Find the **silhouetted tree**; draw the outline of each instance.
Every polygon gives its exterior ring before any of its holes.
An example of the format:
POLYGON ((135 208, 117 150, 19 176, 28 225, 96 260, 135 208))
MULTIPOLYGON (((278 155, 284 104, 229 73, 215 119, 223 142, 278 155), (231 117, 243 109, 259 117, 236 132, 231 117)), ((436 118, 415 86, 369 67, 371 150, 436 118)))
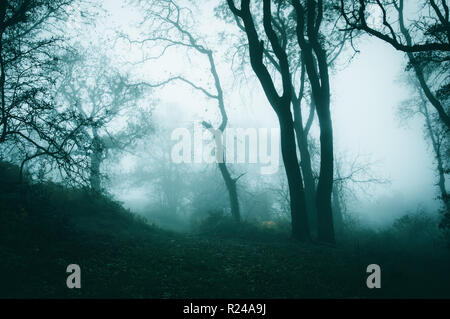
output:
POLYGON ((357 194, 364 194, 371 196, 373 187, 377 185, 382 185, 387 184, 391 181, 374 172, 374 168, 377 163, 365 157, 358 155, 356 155, 350 158, 344 154, 335 156, 334 175, 332 197, 334 223, 336 230, 342 233, 345 229, 346 223, 347 202, 353 199, 357 199, 357 194))
MULTIPOLYGON (((295 134, 300 156, 300 165, 303 176, 305 191, 306 203, 311 230, 315 230, 317 226, 316 195, 316 182, 313 169, 310 144, 313 140, 308 136, 315 117, 315 103, 311 91, 306 72, 305 65, 301 52, 298 48, 296 29, 296 21, 291 17, 293 8, 290 2, 282 1, 274 1, 275 7, 272 19, 275 29, 280 38, 283 48, 287 53, 291 72, 292 92, 292 104, 295 134), (309 105, 307 109, 308 113, 304 121, 305 105, 309 105)), ((350 36, 350 32, 338 32, 338 25, 335 21, 339 18, 335 10, 330 10, 327 15, 326 24, 327 24, 326 37, 323 37, 327 45, 327 52, 328 65, 332 65, 344 50, 346 43, 350 36)), ((280 72, 280 66, 269 46, 263 46, 264 57, 270 72, 280 72)), ((242 65, 247 63, 245 46, 246 40, 242 39, 236 45, 235 55, 239 56, 242 62, 238 70, 243 70, 242 65)), ((222 5, 216 9, 217 14, 226 21, 230 20, 222 5)), ((239 18, 233 15, 233 20, 241 30, 246 31, 239 18)), ((255 20, 261 20, 261 10, 255 9, 252 13, 255 20)), ((263 33, 261 23, 256 23, 255 27, 259 33, 263 33)), ((260 6, 262 2, 256 2, 253 6, 260 6)))
POLYGON ((207 47, 203 38, 192 31, 186 21, 195 21, 191 11, 187 8, 182 8, 174 0, 160 0, 151 2, 149 7, 146 8, 145 15, 145 21, 152 24, 151 36, 147 36, 139 42, 155 42, 164 46, 164 52, 170 47, 176 46, 193 50, 201 56, 206 59, 214 86, 214 90, 206 88, 182 75, 171 77, 159 83, 150 85, 153 87, 160 87, 174 81, 180 81, 188 85, 203 94, 206 98, 215 100, 219 109, 221 118, 220 124, 215 127, 209 122, 203 121, 203 126, 209 130, 212 134, 216 145, 216 161, 227 189, 230 203, 231 213, 236 221, 240 221, 241 215, 237 189, 237 182, 242 174, 238 177, 233 177, 226 163, 224 148, 222 141, 223 134, 228 124, 228 119, 224 94, 224 90, 218 73, 213 51, 207 47))
POLYGON ((392 45, 395 49, 406 52, 410 66, 413 70, 420 84, 421 89, 428 100, 437 111, 442 122, 450 129, 450 119, 448 107, 448 103, 439 96, 441 92, 449 91, 449 84, 447 72, 450 61, 450 31, 449 8, 446 0, 439 1, 431 0, 424 1, 422 5, 411 2, 407 4, 419 6, 419 8, 414 8, 419 16, 413 18, 409 17, 405 22, 405 0, 384 1, 380 0, 372 1, 365 0, 351 1, 341 0, 341 11, 349 29, 361 30, 392 45), (381 13, 381 20, 376 22, 368 23, 369 17, 381 13), (433 72, 433 80, 426 81, 433 72))
POLYGON ((279 74, 282 80, 282 95, 278 93, 275 82, 264 62, 264 42, 260 39, 250 7, 250 0, 242 0, 240 9, 237 8, 233 0, 228 0, 227 3, 232 13, 241 20, 248 40, 250 63, 263 88, 267 98, 277 115, 280 126, 282 154, 289 186, 292 227, 292 231, 293 237, 302 240, 310 240, 310 234, 302 174, 299 165, 296 149, 294 126, 291 109, 292 87, 288 55, 279 36, 274 29, 272 12, 271 8, 272 4, 270 0, 263 0, 263 19, 264 33, 267 38, 279 66, 279 74))
POLYGON ((1 100, 0 139, 3 155, 13 156, 13 161, 20 160, 21 176, 25 166, 38 158, 61 172, 64 178, 83 180, 83 171, 85 167, 83 160, 75 157, 73 152, 80 134, 80 129, 84 124, 74 113, 67 109, 61 108, 55 101, 56 84, 61 77, 60 69, 63 63, 60 58, 67 50, 64 44, 64 35, 59 30, 67 16, 67 11, 75 1, 69 0, 36 0, 6 1, 0 2, 0 94, 1 100))
POLYGON ((448 131, 446 127, 441 121, 437 112, 430 107, 430 103, 421 89, 421 85, 418 79, 409 76, 408 81, 417 94, 413 94, 411 99, 404 101, 399 109, 399 114, 402 120, 406 120, 418 115, 422 117, 424 121, 424 134, 431 147, 436 164, 436 170, 438 178, 438 182, 437 184, 440 194, 439 198, 441 199, 443 205, 444 217, 450 212, 450 197, 447 190, 446 183, 447 177, 450 172, 449 164, 450 152, 450 147, 448 137, 448 131))
POLYGON ((139 99, 143 96, 144 85, 140 83, 133 83, 127 75, 120 72, 109 63, 107 57, 91 49, 84 52, 77 52, 66 57, 65 79, 60 86, 61 95, 68 108, 83 120, 84 124, 82 131, 84 135, 84 146, 78 150, 89 157, 89 181, 91 189, 97 192, 101 192, 101 165, 109 151, 129 149, 137 140, 151 133, 150 111, 140 109, 137 104, 139 99))
POLYGON ((316 107, 320 129, 320 170, 317 188, 316 201, 318 216, 318 238, 322 241, 332 243, 334 242, 334 232, 331 199, 333 179, 333 133, 330 109, 330 89, 329 66, 327 58, 326 48, 322 36, 321 29, 324 18, 324 14, 327 10, 323 1, 308 0, 303 2, 298 0, 292 2, 295 9, 296 28, 298 43, 300 47, 311 87, 313 97, 316 107))
POLYGON ((43 92, 52 82, 51 76, 55 71, 55 60, 59 51, 55 44, 59 39, 52 34, 46 35, 45 33, 49 23, 53 22, 66 6, 72 2, 68 0, 62 1, 40 1, 36 0, 10 1, 5 0, 0 3, 0 88, 1 99, 0 143, 4 142, 8 136, 16 133, 8 129, 18 120, 13 111, 23 108, 27 103, 27 99, 39 92, 43 92))

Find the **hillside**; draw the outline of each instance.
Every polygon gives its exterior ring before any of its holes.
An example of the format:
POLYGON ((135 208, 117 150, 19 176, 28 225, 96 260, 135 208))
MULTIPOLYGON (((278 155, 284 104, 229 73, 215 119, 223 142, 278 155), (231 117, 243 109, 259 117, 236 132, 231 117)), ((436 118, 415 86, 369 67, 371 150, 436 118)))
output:
POLYGON ((441 256, 381 253, 350 245, 326 246, 318 244, 300 244, 271 229, 264 229, 245 223, 230 233, 214 230, 209 234, 199 235, 168 232, 150 224, 105 196, 96 196, 82 190, 68 189, 53 183, 26 184, 26 195, 21 195, 18 184, 14 182, 14 166, 2 165, 0 191, 0 298, 302 298, 415 297, 450 296, 446 283, 450 283, 448 272, 448 257, 441 256), (365 267, 377 260, 383 267, 383 288, 377 291, 367 290, 365 267), (70 264, 77 264, 81 266, 82 288, 70 290, 66 286, 66 267, 70 264), (419 271, 433 267, 433 272, 425 273, 419 271))

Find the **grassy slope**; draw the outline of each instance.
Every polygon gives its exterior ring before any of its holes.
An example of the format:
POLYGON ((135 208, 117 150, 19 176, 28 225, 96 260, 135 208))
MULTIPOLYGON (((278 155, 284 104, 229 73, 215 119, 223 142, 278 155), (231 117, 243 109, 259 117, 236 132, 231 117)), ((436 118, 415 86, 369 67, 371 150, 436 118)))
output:
POLYGON ((390 297, 450 297, 448 264, 440 258, 393 255, 385 252, 374 254, 363 249, 336 248, 315 244, 299 244, 265 230, 258 231, 258 240, 247 233, 245 227, 229 236, 198 236, 171 233, 148 225, 109 199, 94 197, 81 191, 67 191, 55 185, 35 187, 25 208, 20 204, 17 193, 8 186, 0 189, 0 298, 80 298, 306 298, 323 297, 327 298, 390 297), (371 262, 379 262, 382 267, 382 289, 373 292, 365 287, 365 267, 371 262), (66 266, 73 263, 80 264, 82 273, 82 289, 66 289, 66 266))
MULTIPOLYGON (((148 227, 137 235, 130 235, 81 230, 62 236, 21 235, 28 238, 16 238, 20 243, 4 242, 0 243, 0 271, 2 279, 0 297, 103 297, 146 298, 231 297, 242 298, 247 297, 280 298, 293 297, 339 297, 358 296, 356 279, 338 250, 324 247, 301 246, 295 243, 256 243, 251 241, 211 239, 169 233, 148 227), (65 287, 66 267, 72 263, 80 264, 82 271, 82 290, 70 290, 65 287)), ((101 221, 97 223, 98 230, 106 228, 101 221)), ((125 222, 120 227, 130 227, 125 222)))

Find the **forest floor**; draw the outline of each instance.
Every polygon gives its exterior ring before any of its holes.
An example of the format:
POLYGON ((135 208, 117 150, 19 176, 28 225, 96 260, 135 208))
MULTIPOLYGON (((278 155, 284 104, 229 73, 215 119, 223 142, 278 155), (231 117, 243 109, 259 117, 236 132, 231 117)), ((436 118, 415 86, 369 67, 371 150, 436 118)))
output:
POLYGON ((448 297, 448 275, 445 279, 447 284, 433 274, 444 270, 434 269, 429 277, 420 272, 415 274, 397 267, 387 266, 387 274, 383 273, 382 289, 371 290, 366 287, 365 262, 349 250, 314 244, 301 244, 290 241, 258 243, 250 240, 218 239, 176 234, 150 228, 128 237, 123 234, 108 233, 108 223, 98 222, 98 232, 85 229, 74 231, 63 238, 46 234, 35 236, 23 235, 14 243, 0 243, 0 298, 7 298, 306 298, 412 297, 448 297), (81 266, 82 288, 70 290, 66 286, 66 267, 70 264, 77 264, 81 266))
POLYGON ((260 243, 242 240, 208 238, 173 233, 150 227, 137 227, 132 223, 121 221, 120 225, 112 225, 111 220, 81 220, 70 224, 70 232, 55 229, 52 233, 38 233, 29 225, 23 224, 26 228, 16 227, 16 233, 0 243, 0 297, 5 298, 23 297, 28 298, 63 298, 70 297, 93 298, 276 298, 326 297, 359 297, 357 274, 358 270, 354 265, 349 265, 338 249, 298 244, 294 242, 260 243), (71 290, 66 287, 66 267, 70 264, 80 264, 82 276, 82 288, 71 290))
POLYGON ((0 189, 0 298, 309 298, 450 297, 449 256, 427 252, 422 256, 377 249, 345 244, 333 247, 319 244, 302 244, 267 230, 261 230, 258 236, 264 240, 256 239, 251 236, 225 236, 182 234, 166 231, 150 225, 108 199, 93 197, 80 191, 66 192, 54 186, 45 196, 33 197, 26 207, 20 206, 14 194, 0 189), (368 289, 366 285, 366 266, 372 263, 380 264, 382 271, 382 289, 368 289), (67 276, 66 269, 69 264, 78 264, 81 269, 81 289, 68 289, 66 285, 67 276))
POLYGON ((19 249, 1 246, 0 250, 2 285, 0 297, 51 298, 70 297, 93 298, 303 298, 326 297, 357 297, 362 296, 357 274, 359 270, 353 265, 348 265, 337 250, 332 249, 297 245, 293 243, 279 244, 260 244, 230 240, 222 240, 218 241, 179 235, 150 235, 137 241, 105 236, 94 238, 80 234, 76 238, 50 243, 43 242, 19 249), (70 290, 66 286, 66 266, 73 263, 80 265, 82 276, 82 288, 70 290))

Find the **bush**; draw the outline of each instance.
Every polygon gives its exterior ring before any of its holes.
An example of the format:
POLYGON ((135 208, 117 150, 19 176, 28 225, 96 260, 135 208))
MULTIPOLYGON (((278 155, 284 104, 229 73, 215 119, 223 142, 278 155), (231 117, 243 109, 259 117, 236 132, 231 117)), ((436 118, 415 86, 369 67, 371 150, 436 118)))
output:
POLYGON ((409 213, 395 220, 390 226, 380 229, 374 229, 360 223, 356 223, 351 226, 346 228, 346 232, 341 239, 344 246, 355 247, 355 245, 360 249, 365 250, 369 255, 369 252, 378 255, 390 255, 394 254, 398 256, 402 255, 417 256, 429 255, 431 253, 445 253, 446 250, 444 236, 443 232, 439 228, 439 220, 437 216, 434 216, 422 210, 413 213, 409 213))
POLYGON ((208 211, 208 216, 199 222, 195 230, 200 234, 211 237, 225 239, 239 239, 264 242, 271 241, 286 240, 289 236, 289 232, 286 231, 287 225, 284 221, 272 221, 269 223, 261 223, 246 221, 236 222, 231 216, 227 216, 221 211, 208 211))

